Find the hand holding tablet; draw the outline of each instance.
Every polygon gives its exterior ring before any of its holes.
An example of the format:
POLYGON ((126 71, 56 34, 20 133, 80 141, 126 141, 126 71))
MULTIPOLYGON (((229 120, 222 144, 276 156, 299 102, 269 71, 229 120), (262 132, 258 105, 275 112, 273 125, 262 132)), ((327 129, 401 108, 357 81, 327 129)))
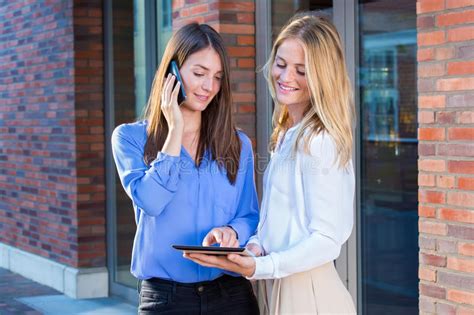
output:
POLYGON ((242 247, 228 247, 206 246, 202 246, 180 245, 172 245, 173 248, 179 250, 183 251, 185 253, 197 253, 211 255, 219 255, 236 254, 253 257, 255 255, 247 249, 242 247))

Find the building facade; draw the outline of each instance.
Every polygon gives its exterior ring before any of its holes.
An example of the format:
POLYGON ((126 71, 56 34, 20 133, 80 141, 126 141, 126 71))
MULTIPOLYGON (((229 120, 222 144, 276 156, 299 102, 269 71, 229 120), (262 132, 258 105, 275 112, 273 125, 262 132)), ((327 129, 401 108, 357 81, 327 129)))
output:
POLYGON ((235 117, 238 125, 252 138, 256 157, 257 187, 261 188, 261 176, 269 158, 267 145, 271 129, 272 102, 260 69, 270 52, 272 40, 293 12, 304 10, 316 11, 331 18, 340 32, 356 97, 357 121, 354 156, 357 178, 354 231, 335 265, 356 302, 360 314, 391 313, 474 313, 474 16, 473 0, 261 0, 102 0, 0 1, 0 265, 77 298, 119 295, 136 302, 136 281, 130 274, 130 257, 135 225, 132 206, 117 178, 110 149, 110 135, 116 125, 140 119, 149 93, 155 70, 171 32, 192 21, 210 24, 223 36, 230 56, 235 117))

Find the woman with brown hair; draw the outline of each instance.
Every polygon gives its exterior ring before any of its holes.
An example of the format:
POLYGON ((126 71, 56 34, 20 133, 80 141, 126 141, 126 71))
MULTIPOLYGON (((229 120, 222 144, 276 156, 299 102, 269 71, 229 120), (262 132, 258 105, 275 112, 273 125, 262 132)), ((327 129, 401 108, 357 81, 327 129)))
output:
POLYGON ((188 254, 187 257, 203 265, 226 269, 243 275, 250 279, 258 279, 260 311, 265 314, 355 314, 354 304, 349 293, 338 276, 333 262, 339 255, 342 246, 350 236, 353 224, 353 208, 355 183, 352 163, 353 125, 354 113, 351 86, 347 73, 340 38, 333 24, 324 18, 305 13, 294 16, 282 30, 276 40, 266 67, 266 72, 270 90, 276 106, 274 114, 274 130, 271 140, 272 158, 264 174, 264 190, 258 230, 246 246, 258 257, 245 257, 233 254, 223 258, 199 254, 188 254))
POLYGON ((250 314, 258 313, 258 306, 248 281, 240 276, 226 274, 223 270, 216 268, 204 268, 182 257, 181 253, 172 248, 171 244, 202 245, 218 244, 228 247, 243 246, 256 229, 258 218, 258 210, 254 179, 253 154, 250 140, 244 133, 236 129, 231 114, 232 107, 228 59, 221 36, 208 25, 192 23, 183 27, 174 34, 170 40, 155 76, 144 120, 119 126, 113 131, 112 144, 114 157, 121 183, 133 203, 137 228, 133 246, 131 269, 132 274, 139 279, 139 314, 163 313, 170 314, 186 313, 193 314, 221 313, 250 314), (168 70, 172 60, 178 65, 183 87, 168 70), (180 88, 185 90, 187 96, 180 105, 177 100, 180 88))

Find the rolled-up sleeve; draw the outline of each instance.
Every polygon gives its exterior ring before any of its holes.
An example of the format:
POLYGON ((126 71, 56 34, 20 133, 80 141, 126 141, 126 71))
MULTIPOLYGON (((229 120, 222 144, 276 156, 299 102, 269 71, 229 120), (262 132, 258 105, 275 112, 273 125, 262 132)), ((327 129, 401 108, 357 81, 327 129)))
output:
POLYGON ((139 146, 127 130, 127 125, 120 125, 114 131, 112 135, 112 149, 113 155, 121 183, 127 194, 137 206, 150 216, 158 216, 172 199, 177 189, 179 180, 179 157, 171 156, 160 151, 155 159, 150 166, 146 165, 143 158, 144 148, 139 146))

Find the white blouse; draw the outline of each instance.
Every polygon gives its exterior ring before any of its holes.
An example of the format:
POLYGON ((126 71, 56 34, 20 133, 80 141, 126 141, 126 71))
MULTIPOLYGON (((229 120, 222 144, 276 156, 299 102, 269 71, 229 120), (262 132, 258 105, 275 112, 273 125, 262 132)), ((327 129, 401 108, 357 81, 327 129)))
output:
POLYGON ((264 175, 264 190, 260 216, 260 222, 256 234, 250 238, 249 243, 256 243, 262 247, 265 256, 255 258, 257 271, 248 279, 264 279, 281 278, 296 273, 307 271, 334 260, 339 256, 341 247, 350 236, 353 226, 355 181, 352 161, 343 169, 339 168, 336 158, 336 148, 332 137, 325 132, 313 137, 310 145, 311 155, 305 153, 301 144, 297 152, 293 152, 293 145, 296 139, 298 124, 287 131, 274 153, 264 175))

